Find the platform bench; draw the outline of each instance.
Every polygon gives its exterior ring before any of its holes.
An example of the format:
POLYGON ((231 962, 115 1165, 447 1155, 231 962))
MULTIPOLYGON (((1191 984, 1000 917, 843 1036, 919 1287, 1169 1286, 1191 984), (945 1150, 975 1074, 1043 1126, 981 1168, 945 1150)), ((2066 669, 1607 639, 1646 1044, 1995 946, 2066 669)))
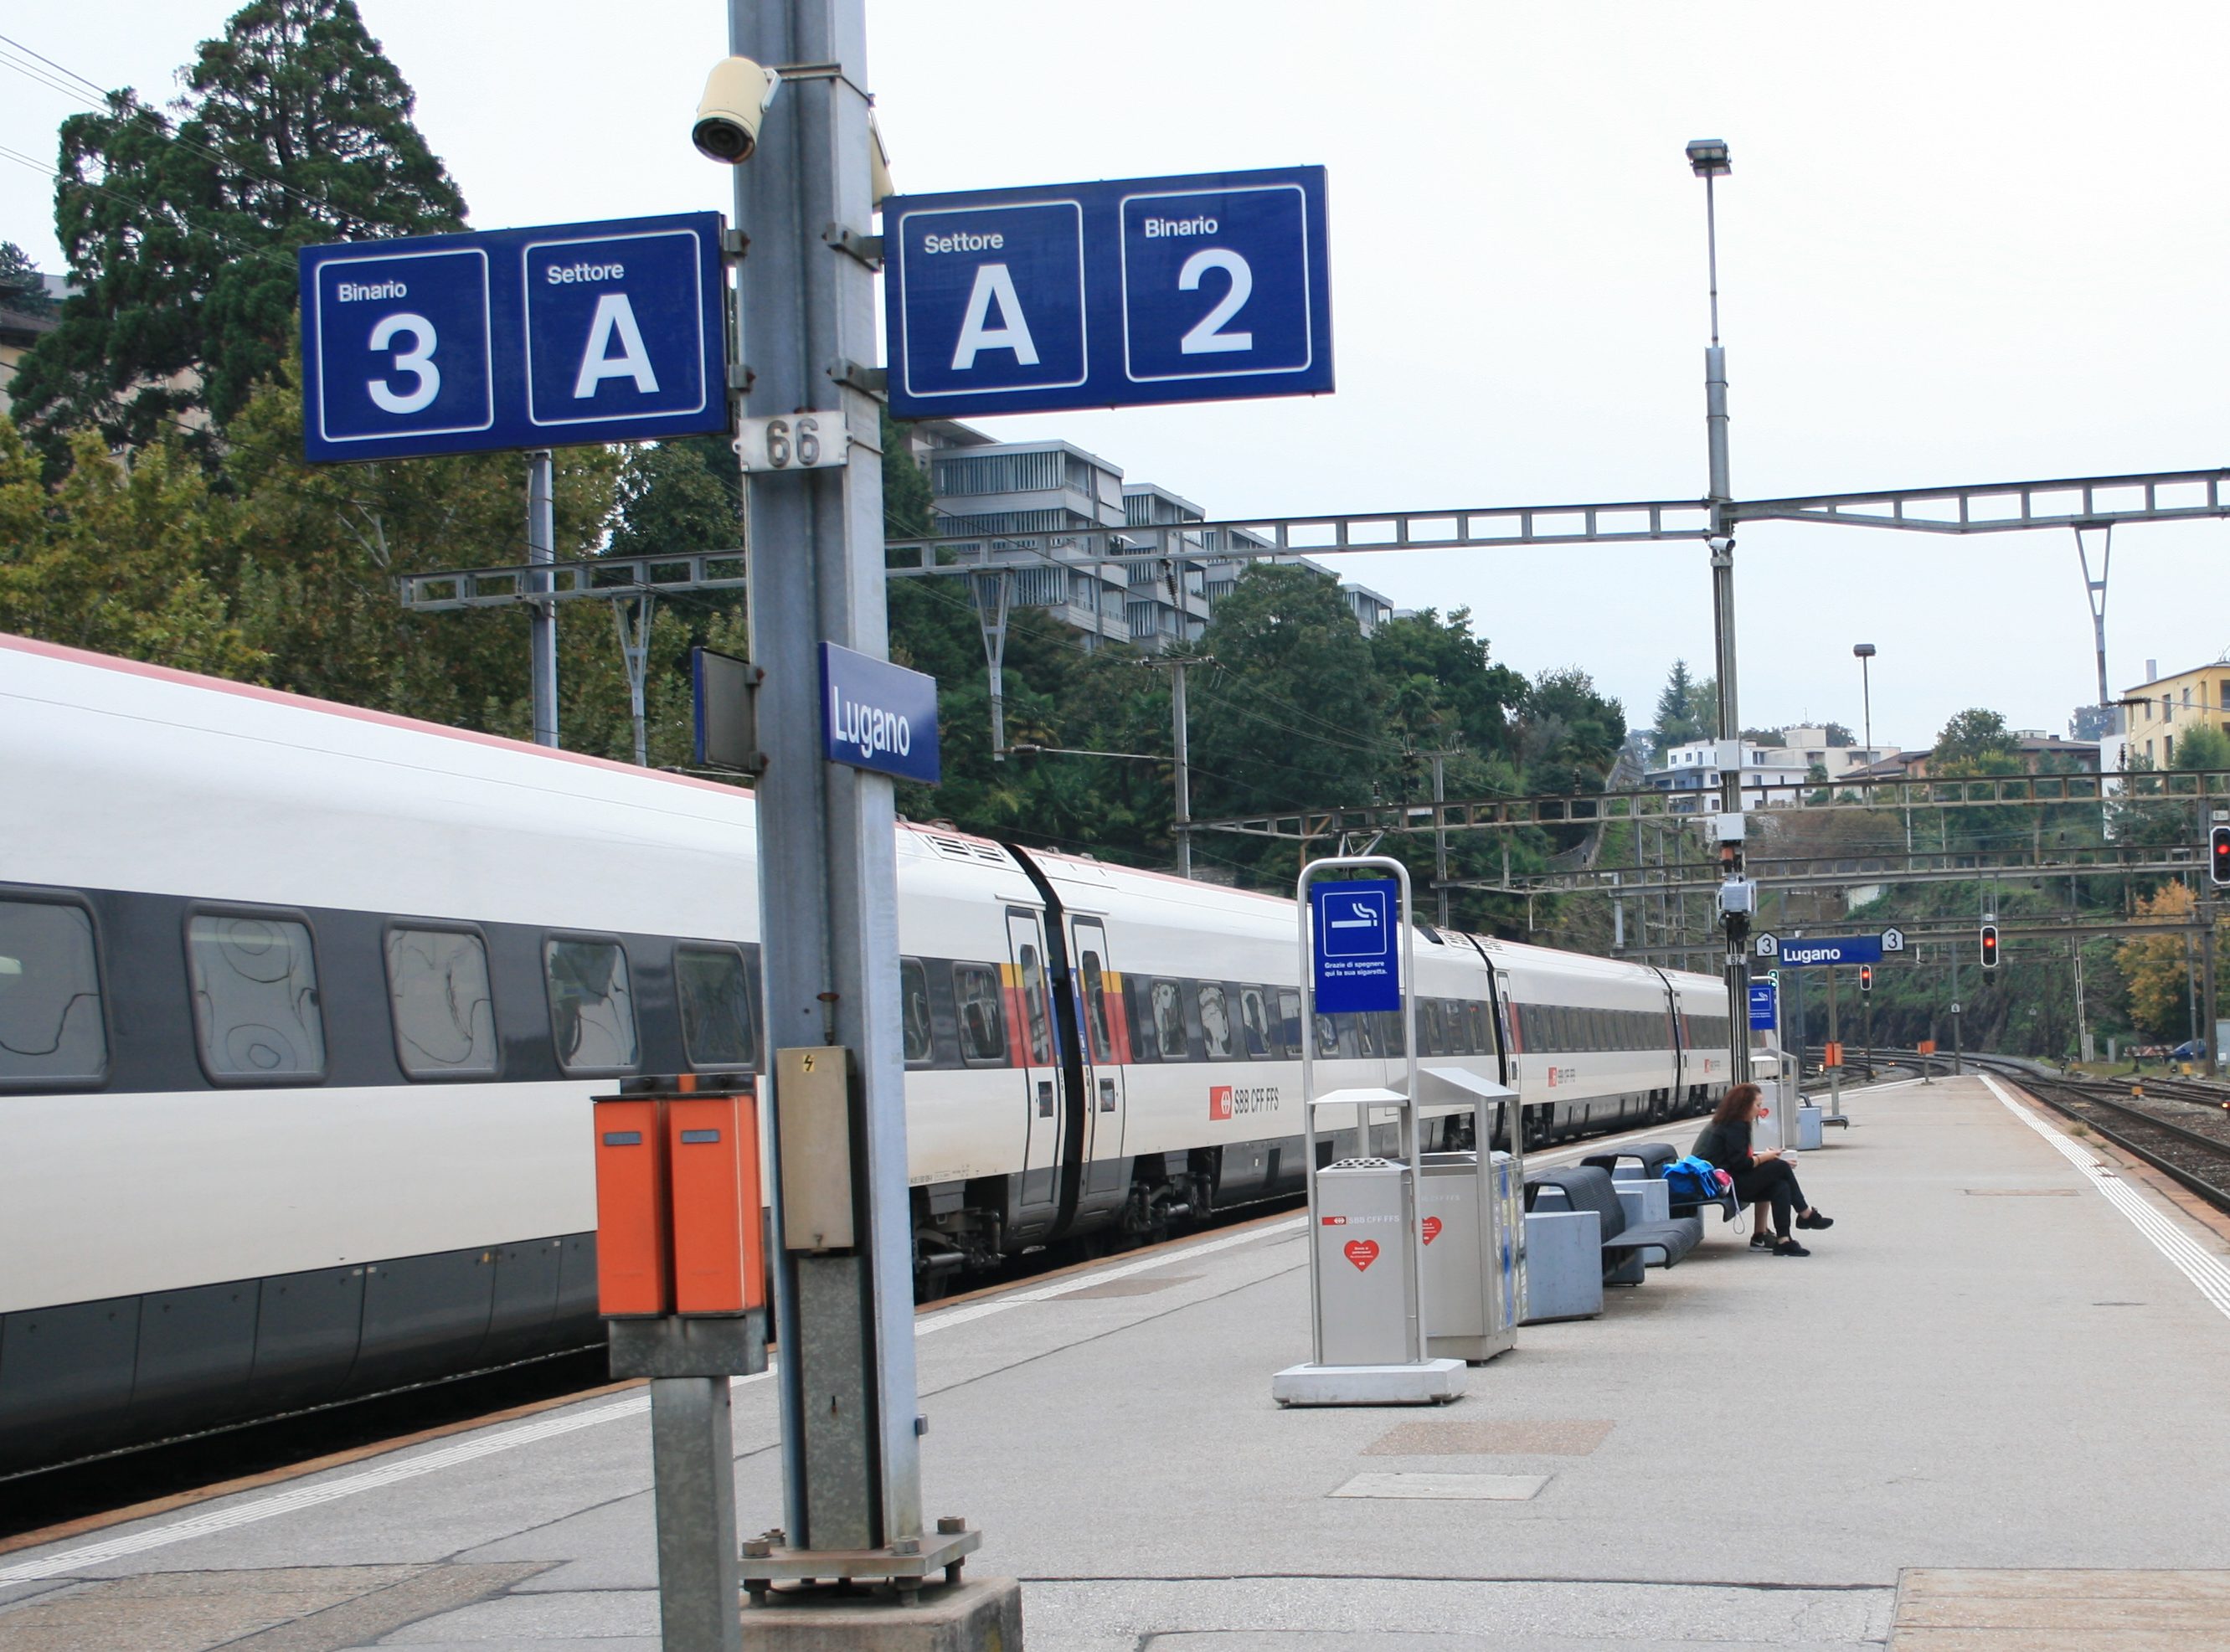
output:
MULTIPOLYGON (((1673 1144, 1653 1141, 1638 1143, 1589 1156, 1582 1160, 1582 1166, 1602 1168, 1615 1180, 1628 1179, 1662 1179, 1664 1168, 1682 1155, 1673 1144)), ((1701 1209, 1715 1206, 1720 1210, 1723 1222, 1734 1222, 1741 1213, 1741 1203, 1731 1192, 1708 1199, 1671 1197, 1670 1208, 1673 1217, 1700 1217, 1701 1209)))
POLYGON ((1525 1205, 1527 1211, 1593 1211, 1598 1217, 1605 1276, 1614 1276, 1634 1262, 1670 1268, 1700 1244, 1703 1225, 1695 1216, 1677 1216, 1666 1220, 1629 1225, 1608 1171, 1595 1165, 1541 1171, 1527 1179, 1525 1205))

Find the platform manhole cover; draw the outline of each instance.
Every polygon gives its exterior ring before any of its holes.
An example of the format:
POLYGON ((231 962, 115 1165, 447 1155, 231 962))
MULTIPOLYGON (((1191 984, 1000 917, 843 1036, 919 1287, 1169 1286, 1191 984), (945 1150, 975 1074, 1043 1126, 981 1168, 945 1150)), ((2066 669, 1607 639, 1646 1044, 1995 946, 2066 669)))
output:
POLYGON ((1364 1454, 1387 1456, 1492 1455, 1584 1456, 1593 1453, 1614 1428, 1614 1421, 1595 1419, 1492 1420, 1488 1421, 1411 1422, 1397 1425, 1365 1448, 1364 1454))
POLYGON ((1357 1475, 1329 1495, 1333 1497, 1401 1500, 1454 1501, 1529 1501, 1550 1482, 1546 1475, 1366 1473, 1357 1475))
POLYGON ((1201 1278, 1201 1275, 1134 1277, 1112 1280, 1060 1293, 1050 1301, 1096 1300, 1141 1296, 1201 1278))

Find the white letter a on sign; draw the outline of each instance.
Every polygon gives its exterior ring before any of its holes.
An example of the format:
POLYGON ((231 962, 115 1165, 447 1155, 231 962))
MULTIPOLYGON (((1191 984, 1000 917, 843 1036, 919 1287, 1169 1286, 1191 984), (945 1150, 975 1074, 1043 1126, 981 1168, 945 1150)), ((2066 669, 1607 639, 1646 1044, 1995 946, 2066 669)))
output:
POLYGON ((573 395, 577 400, 594 396, 603 379, 617 377, 632 378, 639 393, 656 394, 660 387, 628 298, 622 292, 609 292, 599 296, 573 395), (609 353, 616 333, 620 354, 609 353))
POLYGON ((952 363, 954 371, 972 369, 978 351, 985 350, 1011 350, 1020 365, 1036 366, 1040 360, 1008 267, 1004 263, 985 263, 976 273, 952 363), (989 325, 991 308, 996 303, 1000 325, 989 325))

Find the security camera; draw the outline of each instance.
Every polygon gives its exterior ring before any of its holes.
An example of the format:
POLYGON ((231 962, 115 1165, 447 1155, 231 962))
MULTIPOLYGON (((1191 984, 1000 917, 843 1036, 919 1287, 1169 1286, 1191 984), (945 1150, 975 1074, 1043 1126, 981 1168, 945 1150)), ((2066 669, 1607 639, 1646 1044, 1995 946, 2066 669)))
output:
POLYGON ((780 74, 747 58, 730 55, 715 65, 709 74, 691 135, 695 145, 706 157, 732 165, 743 164, 754 154, 763 119, 780 85, 780 74))

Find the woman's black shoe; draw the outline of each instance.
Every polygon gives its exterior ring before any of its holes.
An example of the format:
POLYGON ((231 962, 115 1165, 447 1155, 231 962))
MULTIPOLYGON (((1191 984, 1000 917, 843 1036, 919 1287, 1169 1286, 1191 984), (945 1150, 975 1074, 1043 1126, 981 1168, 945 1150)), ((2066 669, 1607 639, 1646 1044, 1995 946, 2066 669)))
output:
POLYGON ((1776 1256, 1805 1257, 1813 1254, 1807 1249, 1792 1237, 1781 1239, 1772 1246, 1772 1254, 1776 1256))
POLYGON ((1801 1215, 1795 1218, 1795 1226, 1808 1229, 1826 1229, 1834 1225, 1834 1219, 1814 1212, 1808 1215, 1801 1215))
POLYGON ((1773 1243, 1771 1237, 1764 1231, 1752 1234, 1749 1244, 1752 1250, 1763 1250, 1770 1249, 1773 1243))

